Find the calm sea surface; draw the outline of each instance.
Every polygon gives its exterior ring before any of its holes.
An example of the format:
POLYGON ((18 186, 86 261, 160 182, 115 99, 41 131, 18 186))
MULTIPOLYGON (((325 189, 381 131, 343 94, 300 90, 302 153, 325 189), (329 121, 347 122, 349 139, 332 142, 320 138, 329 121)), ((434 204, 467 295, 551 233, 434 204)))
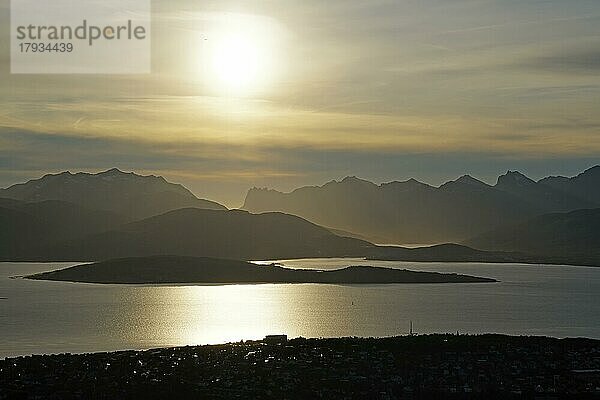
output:
POLYGON ((261 338, 265 335, 284 333, 292 337, 383 336, 407 334, 411 319, 417 333, 448 332, 479 333, 486 332, 558 336, 582 336, 600 339, 600 268, 462 263, 414 263, 365 261, 360 259, 312 259, 280 261, 290 267, 333 269, 349 265, 377 265, 428 271, 453 272, 496 278, 502 282, 491 284, 346 285, 280 284, 213 286, 186 285, 168 286, 103 285, 34 281, 10 278, 60 268, 75 264, 0 263, 0 358, 35 353, 84 352, 214 343, 261 338))

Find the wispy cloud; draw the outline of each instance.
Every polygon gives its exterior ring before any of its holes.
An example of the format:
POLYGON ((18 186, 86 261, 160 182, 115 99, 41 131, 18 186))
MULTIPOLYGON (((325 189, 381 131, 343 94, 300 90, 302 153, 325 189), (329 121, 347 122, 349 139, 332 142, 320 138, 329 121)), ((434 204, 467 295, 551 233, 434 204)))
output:
POLYGON ((596 1, 571 1, 437 0, 416 2, 351 0, 255 1, 232 3, 210 0, 200 2, 156 0, 153 4, 153 73, 147 76, 21 76, 9 74, 8 1, 0 0, 0 128, 0 161, 5 177, 34 175, 43 170, 100 169, 116 165, 138 170, 161 171, 198 185, 205 181, 216 198, 243 191, 249 183, 287 185, 310 182, 319 183, 330 175, 368 171, 369 177, 399 178, 408 171, 420 178, 437 176, 434 169, 457 171, 468 164, 460 159, 475 153, 464 172, 487 168, 484 160, 500 160, 496 165, 566 165, 579 167, 600 154, 600 119, 598 115, 600 59, 600 3, 596 1), (271 37, 282 41, 278 58, 283 66, 268 89, 247 99, 229 98, 211 88, 211 77, 196 65, 203 53, 196 39, 214 30, 245 24, 270 33, 271 37))
POLYGON ((489 30, 493 30, 507 28, 512 28, 535 25, 550 24, 562 22, 575 22, 579 21, 600 20, 600 14, 595 15, 589 15, 568 17, 539 19, 531 20, 520 20, 510 21, 503 23, 468 27, 443 31, 438 33, 441 35, 460 33, 468 33, 489 30))
POLYGON ((578 74, 585 74, 600 75, 600 49, 596 46, 586 49, 566 49, 552 54, 536 57, 523 64, 523 66, 538 70, 542 70, 556 72, 569 75, 578 74))

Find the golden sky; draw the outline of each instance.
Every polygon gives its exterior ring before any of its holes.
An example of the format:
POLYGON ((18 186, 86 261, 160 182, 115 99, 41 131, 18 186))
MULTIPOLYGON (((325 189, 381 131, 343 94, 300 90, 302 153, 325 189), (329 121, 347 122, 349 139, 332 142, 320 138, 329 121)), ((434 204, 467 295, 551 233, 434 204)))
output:
POLYGON ((519 168, 535 177, 553 174, 572 174, 600 160, 600 1, 527 0, 315 1, 153 1, 151 75, 13 75, 9 74, 9 0, 0 0, 0 187, 63 169, 93 171, 115 168, 160 174, 189 186, 196 194, 238 207, 246 189, 255 185, 289 189, 301 184, 316 184, 346 175, 356 175, 378 181, 415 177, 434 184, 467 172, 489 181, 504 170, 519 168))

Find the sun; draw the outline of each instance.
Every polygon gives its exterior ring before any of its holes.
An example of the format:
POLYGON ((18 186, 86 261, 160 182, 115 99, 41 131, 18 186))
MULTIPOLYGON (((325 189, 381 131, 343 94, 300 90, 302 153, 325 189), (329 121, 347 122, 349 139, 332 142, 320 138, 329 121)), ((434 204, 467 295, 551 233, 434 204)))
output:
POLYGON ((229 13, 216 18, 213 25, 209 25, 195 38, 200 45, 196 47, 196 79, 202 83, 214 96, 235 97, 256 97, 277 89, 277 83, 285 69, 283 60, 286 53, 287 30, 278 22, 273 19, 262 16, 229 13))
POLYGON ((213 88, 223 95, 240 96, 250 95, 265 89, 275 73, 273 60, 274 56, 274 50, 266 40, 241 33, 233 33, 210 39, 208 57, 209 79, 213 88))
POLYGON ((246 38, 240 37, 230 36, 222 39, 217 43, 213 51, 212 60, 212 66, 213 72, 219 82, 224 88, 237 91, 247 89, 251 86, 258 84, 261 77, 261 66, 264 70, 265 65, 261 65, 261 60, 264 60, 264 50, 255 42, 246 38))

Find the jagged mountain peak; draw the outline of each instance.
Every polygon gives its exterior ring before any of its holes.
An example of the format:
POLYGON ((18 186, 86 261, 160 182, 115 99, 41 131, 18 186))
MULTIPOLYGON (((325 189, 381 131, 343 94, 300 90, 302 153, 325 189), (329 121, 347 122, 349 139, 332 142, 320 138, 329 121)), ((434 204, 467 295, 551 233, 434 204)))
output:
POLYGON ((87 172, 78 172, 74 173, 68 170, 57 173, 52 173, 42 176, 41 178, 33 179, 28 182, 35 181, 49 181, 47 180, 55 181, 63 179, 94 180, 109 178, 138 179, 157 179, 167 182, 162 176, 150 175, 141 175, 134 172, 125 172, 117 168, 112 168, 107 170, 95 173, 87 172))
POLYGON ((479 186, 489 186, 488 184, 475 178, 470 175, 466 174, 458 178, 455 182, 460 183, 479 186))
POLYGON ((577 176, 585 176, 587 175, 600 176, 600 165, 596 165, 592 167, 591 167, 583 172, 579 175, 577 176))
POLYGON ((454 189, 467 186, 473 188, 490 188, 491 186, 469 175, 463 175, 455 180, 446 182, 439 187, 439 189, 454 189))
POLYGON ((193 207, 215 209, 225 209, 225 207, 217 203, 197 198, 194 194, 182 185, 168 182, 162 177, 153 175, 144 176, 114 168, 97 173, 79 172, 73 174, 70 170, 56 174, 51 174, 0 190, 0 196, 23 201, 34 202, 49 200, 65 201, 92 209, 110 211, 133 218, 142 218, 178 208, 185 207, 193 207))
POLYGON ((431 186, 413 179, 377 184, 352 176, 347 177, 340 181, 332 181, 320 186, 305 186, 287 193, 269 192, 252 193, 245 199, 244 208, 252 212, 280 211, 301 216, 320 225, 346 232, 354 232, 376 243, 433 243, 459 241, 500 226, 525 220, 534 216, 550 212, 561 212, 578 209, 600 207, 600 188, 595 175, 600 167, 593 167, 578 178, 563 178, 569 182, 549 182, 537 183, 522 173, 514 170, 509 170, 498 178, 498 183, 491 185, 470 175, 463 175, 440 186, 431 186))
POLYGON ((386 183, 383 183, 379 186, 383 189, 390 189, 397 190, 410 191, 417 190, 423 188, 434 188, 429 185, 419 181, 411 177, 410 179, 402 181, 394 181, 386 183))
MULTIPOLYGON (((314 186, 311 188, 326 188, 345 187, 349 187, 358 186, 363 187, 372 186, 377 187, 376 183, 354 176, 347 176, 342 179, 338 181, 339 180, 332 180, 328 182, 321 186, 314 186)), ((309 188, 312 186, 307 186, 303 188, 309 188)))
POLYGON ((531 179, 518 171, 512 171, 508 170, 507 173, 498 177, 497 186, 509 185, 512 186, 525 186, 537 183, 531 179))
POLYGON ((114 167, 112 168, 102 172, 98 173, 98 175, 116 174, 123 174, 125 173, 118 168, 114 167))
POLYGON ((362 179, 355 176, 346 176, 338 183, 351 184, 367 184, 374 185, 374 183, 367 180, 362 179))

